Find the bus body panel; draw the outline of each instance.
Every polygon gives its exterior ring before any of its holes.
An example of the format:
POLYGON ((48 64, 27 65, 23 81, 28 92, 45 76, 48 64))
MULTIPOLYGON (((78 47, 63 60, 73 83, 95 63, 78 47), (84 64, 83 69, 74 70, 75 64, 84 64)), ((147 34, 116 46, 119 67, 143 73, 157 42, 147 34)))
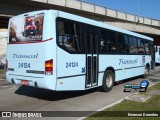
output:
POLYGON ((75 77, 71 78, 72 77, 67 78, 57 79, 57 85, 56 89, 57 91, 61 91, 68 90, 66 91, 75 90, 85 90, 85 76, 79 76, 75 77))
POLYGON ((84 90, 85 88, 85 68, 86 64, 85 60, 86 56, 82 54, 80 54, 75 57, 75 54, 70 54, 65 51, 62 49, 58 47, 57 48, 57 54, 58 52, 57 59, 58 63, 57 66, 57 89, 55 90, 84 90))
MULTIPOLYGON (((32 42, 16 43, 12 43, 7 45, 7 54, 8 66, 8 70, 6 73, 7 80, 8 82, 12 82, 12 78, 16 84, 21 84, 21 80, 25 80, 29 81, 29 86, 35 86, 35 82, 37 85, 37 87, 54 90, 56 89, 56 77, 57 79, 56 72, 56 47, 53 46, 56 46, 56 31, 55 26, 56 26, 55 22, 54 22, 57 17, 58 13, 57 11, 37 11, 39 12, 35 12, 27 13, 27 16, 31 16, 42 13, 44 14, 42 41, 32 42), (53 75, 45 75, 45 61, 50 60, 53 59, 53 75)), ((19 20, 23 19, 24 15, 24 14, 11 19, 10 22, 14 19, 19 20)), ((21 35, 22 36, 20 32, 19 35, 21 35)))
POLYGON ((150 57, 148 57, 145 55, 130 55, 130 57, 127 56, 129 55, 100 55, 99 57, 99 61, 105 63, 105 67, 103 64, 99 64, 100 66, 99 65, 99 70, 104 72, 107 68, 107 67, 109 68, 110 67, 114 68, 116 74, 115 79, 115 81, 117 81, 129 78, 134 76, 138 76, 144 74, 144 68, 146 63, 150 63, 150 57), (145 61, 143 61, 143 57, 147 57, 145 59, 145 61))
MULTIPOLYGON (((68 90, 83 90, 93 88, 98 86, 102 86, 102 84, 104 73, 107 68, 113 68, 115 71, 115 81, 117 81, 144 74, 144 69, 146 64, 150 64, 151 60, 151 55, 134 55, 110 54, 99 54, 98 57, 99 64, 98 65, 98 85, 94 86, 86 87, 86 75, 87 71, 86 60, 87 54, 72 54, 66 51, 59 47, 57 42, 59 38, 57 38, 57 23, 56 21, 58 17, 76 21, 94 26, 100 27, 104 29, 112 30, 149 40, 153 41, 151 38, 135 33, 115 27, 88 19, 78 16, 55 10, 47 10, 43 11, 38 11, 20 15, 10 19, 9 28, 10 28, 11 24, 11 20, 14 19, 22 18, 26 15, 29 16, 33 16, 37 14, 44 13, 43 29, 42 40, 41 42, 33 43, 27 42, 18 44, 10 43, 8 39, 7 52, 8 70, 6 73, 6 77, 8 82, 12 82, 13 79, 16 84, 21 84, 22 80, 27 80, 30 86, 36 86, 35 83, 37 83, 37 87, 42 88, 59 91, 68 90), (53 60, 53 75, 45 75, 45 62, 49 60, 53 60)), ((35 34, 31 29, 29 35, 35 34)), ((9 36, 10 31, 9 29, 8 35, 9 36)), ((28 27, 26 24, 26 29, 28 27)))
POLYGON ((10 80, 14 79, 14 83, 19 85, 23 83, 20 82, 23 80, 27 80, 28 82, 27 86, 31 86, 39 88, 50 89, 51 90, 55 90, 54 86, 55 86, 54 82, 52 80, 51 76, 38 77, 26 76, 21 76, 9 74, 7 72, 6 80, 7 78, 7 81, 11 83, 12 81, 10 80), (35 86, 35 82, 37 82, 37 86, 35 86))

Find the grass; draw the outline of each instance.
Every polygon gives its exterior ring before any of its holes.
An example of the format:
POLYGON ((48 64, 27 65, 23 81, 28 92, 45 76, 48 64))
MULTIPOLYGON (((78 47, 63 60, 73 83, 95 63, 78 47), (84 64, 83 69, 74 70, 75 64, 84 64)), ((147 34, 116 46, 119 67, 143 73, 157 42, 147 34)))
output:
POLYGON ((157 84, 149 88, 146 93, 147 93, 152 90, 160 90, 160 82, 157 83, 157 84))
MULTIPOLYGON (((117 111, 156 111, 160 111, 160 95, 155 95, 150 98, 150 99, 145 102, 137 102, 129 100, 124 100, 120 103, 109 108, 108 108, 103 111, 97 113, 85 119, 86 120, 107 120, 105 119, 110 120, 145 120, 143 119, 148 120, 159 120, 159 117, 103 117, 106 116, 106 115, 108 111, 115 111, 116 114, 114 115, 118 114, 118 113, 116 113, 117 111), (107 111, 106 113, 105 111, 106 111, 107 111)), ((149 88, 146 93, 143 94, 146 95, 152 90, 160 90, 160 82, 155 85, 149 88)), ((113 112, 113 114, 115 113, 113 112)), ((119 113, 119 114, 121 113, 119 112, 119 113)), ((159 115, 160 117, 160 114, 159 115)))

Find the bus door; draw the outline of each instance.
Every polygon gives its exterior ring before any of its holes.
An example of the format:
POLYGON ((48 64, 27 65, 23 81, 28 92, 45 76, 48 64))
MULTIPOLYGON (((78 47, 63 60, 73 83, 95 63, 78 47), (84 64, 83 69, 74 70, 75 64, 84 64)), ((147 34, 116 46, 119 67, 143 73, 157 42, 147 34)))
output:
POLYGON ((152 71, 155 67, 155 51, 153 43, 152 42, 150 46, 151 56, 151 69, 152 71))
POLYGON ((92 31, 92 32, 88 30, 86 30, 85 35, 86 51, 86 86, 85 84, 86 88, 93 87, 98 85, 98 65, 99 67, 98 62, 98 35, 97 33, 92 31))

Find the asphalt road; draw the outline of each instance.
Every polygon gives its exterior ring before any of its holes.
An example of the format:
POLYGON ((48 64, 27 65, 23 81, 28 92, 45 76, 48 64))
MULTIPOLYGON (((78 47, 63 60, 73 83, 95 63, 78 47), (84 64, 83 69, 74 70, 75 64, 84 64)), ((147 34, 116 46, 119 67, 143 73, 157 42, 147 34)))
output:
MULTIPOLYGON (((22 86, 14 85, 8 85, 0 86, 0 111, 96 111, 107 106, 112 104, 120 100, 129 95, 133 94, 133 92, 129 93, 125 93, 123 92, 124 88, 124 81, 114 86, 111 92, 107 93, 98 91, 99 90, 95 89, 84 91, 61 92, 56 92, 52 91, 44 90, 39 91, 39 90, 33 87, 22 86)), ((156 67, 156 71, 152 72, 150 76, 147 79, 151 85, 155 83, 160 80, 160 66, 156 67)), ((135 77, 137 78, 130 79, 126 81, 125 82, 130 83, 136 83, 138 84, 144 78, 139 77, 135 77)), ((54 119, 56 119, 61 120, 59 119, 70 120, 74 120, 80 118, 78 117, 54 117, 54 119)), ((83 113, 83 115, 86 115, 90 112, 85 112, 87 113, 83 113)), ((10 118, 15 120, 18 118, 10 118)), ((47 120, 49 119, 53 119, 48 117, 47 120)), ((3 119, 7 119, 9 118, 5 118, 3 119)))

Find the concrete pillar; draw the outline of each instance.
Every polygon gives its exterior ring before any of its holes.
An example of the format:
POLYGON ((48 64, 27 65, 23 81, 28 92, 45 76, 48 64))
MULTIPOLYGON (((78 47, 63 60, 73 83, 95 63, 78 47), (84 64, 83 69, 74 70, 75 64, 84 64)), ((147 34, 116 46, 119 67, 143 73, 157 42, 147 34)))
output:
POLYGON ((0 65, 1 65, 6 63, 6 53, 7 39, 7 29, 0 29, 0 65))

